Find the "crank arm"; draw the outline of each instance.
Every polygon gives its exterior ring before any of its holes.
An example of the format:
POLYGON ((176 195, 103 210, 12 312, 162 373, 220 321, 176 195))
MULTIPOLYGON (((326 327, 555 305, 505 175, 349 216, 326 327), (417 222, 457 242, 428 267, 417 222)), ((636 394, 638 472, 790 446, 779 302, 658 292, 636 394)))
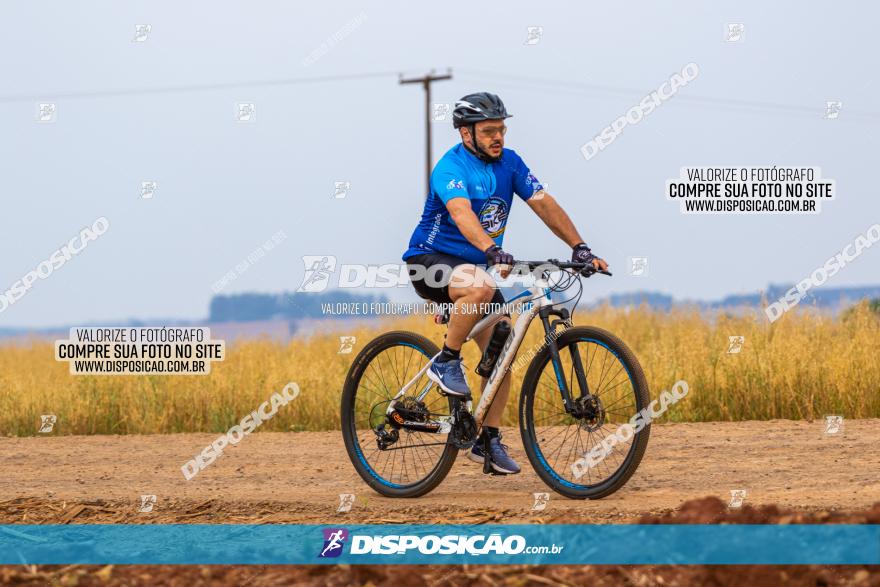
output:
POLYGON ((424 422, 416 422, 406 420, 402 422, 396 422, 394 423, 404 429, 421 432, 436 434, 447 434, 451 431, 452 423, 447 419, 424 422))

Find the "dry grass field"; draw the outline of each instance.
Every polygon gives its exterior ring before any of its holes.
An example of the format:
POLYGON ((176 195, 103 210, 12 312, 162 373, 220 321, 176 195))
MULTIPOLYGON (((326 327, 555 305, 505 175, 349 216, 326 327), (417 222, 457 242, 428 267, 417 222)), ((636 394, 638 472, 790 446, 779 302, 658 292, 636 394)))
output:
MULTIPOLYGON (((837 413, 849 418, 880 418, 880 361, 878 357, 880 318, 864 303, 836 318, 807 311, 792 311, 772 325, 753 314, 707 314, 681 310, 665 313, 644 308, 627 310, 608 308, 578 312, 574 323, 595 325, 615 333, 631 347, 643 366, 653 398, 680 378, 689 382, 690 394, 663 416, 666 422, 690 422, 782 419, 809 420, 837 413), (729 336, 746 337, 740 353, 728 353, 729 336)), ((257 340, 228 345, 227 360, 214 363, 209 376, 70 376, 67 363, 56 362, 51 342, 0 346, 0 435, 29 436, 37 434, 42 413, 57 415, 55 435, 223 432, 292 380, 298 384, 302 394, 261 427, 261 431, 319 431, 339 428, 339 400, 345 375, 357 351, 381 332, 394 329, 414 330, 441 344, 444 328, 423 317, 411 317, 345 333, 357 337, 353 354, 339 354, 339 333, 292 340, 287 344, 257 340)), ((543 331, 534 322, 520 352, 539 346, 543 331)), ((465 346, 464 358, 471 371, 479 359, 473 343, 465 346)), ((515 425, 516 400, 510 400, 506 425, 515 425)), ((513 372, 515 396, 526 369, 513 372)), ((476 384, 476 375, 470 374, 472 386, 476 384)))

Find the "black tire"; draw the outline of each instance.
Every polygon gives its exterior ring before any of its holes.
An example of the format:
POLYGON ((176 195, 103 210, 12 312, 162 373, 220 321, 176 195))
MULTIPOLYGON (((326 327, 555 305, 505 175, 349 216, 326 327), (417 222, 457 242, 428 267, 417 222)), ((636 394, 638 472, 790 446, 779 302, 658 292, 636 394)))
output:
MULTIPOLYGON (((415 375, 426 362, 441 350, 427 338, 410 332, 394 331, 382 335, 368 343, 355 359, 345 380, 341 403, 341 422, 344 441, 350 459, 361 478, 373 489, 384 496, 409 498, 421 496, 433 490, 447 475, 458 455, 458 451, 452 444, 425 448, 402 449, 394 451, 379 451, 375 444, 376 438, 371 429, 363 427, 364 423, 374 424, 375 405, 368 415, 366 423, 356 410, 359 389, 362 396, 369 396, 364 386, 371 381, 367 374, 372 362, 374 379, 377 362, 382 370, 380 354, 391 349, 395 354, 401 350, 394 347, 409 347, 413 349, 407 362, 408 375, 399 375, 389 385, 385 380, 388 371, 382 371, 382 382, 373 381, 385 395, 377 394, 377 397, 392 397, 402 387, 400 380, 404 382, 415 375), (424 467, 424 475, 414 481, 407 476, 406 483, 393 481, 395 467, 392 463, 390 479, 386 478, 385 469, 379 471, 368 461, 365 449, 372 454, 418 452, 422 455, 432 453, 437 455, 436 463, 430 468, 424 467), (415 354, 417 367, 409 368, 415 354), (363 428, 358 430, 359 422, 363 428)), ((435 385, 427 397, 429 408, 436 409, 440 405, 451 411, 453 399, 439 395, 435 385)), ((412 436, 418 436, 425 442, 446 442, 447 435, 401 431, 401 441, 412 436)), ((421 379, 414 388, 422 388, 421 379)), ((400 368, 402 360, 394 365, 400 368)), ((362 403, 360 410, 365 410, 362 403)))
MULTIPOLYGON (((579 451, 582 430, 587 426, 565 413, 550 356, 549 348, 545 346, 532 361, 524 378, 519 406, 521 435, 525 451, 532 466, 541 479, 556 492, 573 499, 598 499, 608 496, 620 489, 635 472, 645 453, 650 432, 650 424, 634 435, 628 449, 617 467, 604 479, 593 482, 592 471, 584 482, 575 478, 568 464, 558 467, 558 460, 563 451, 561 444, 557 454, 548 449, 551 435, 554 439, 563 433, 556 428, 565 425, 563 443, 570 433, 570 426, 575 424, 574 448, 571 455, 575 457, 590 449, 589 442, 584 442, 584 452, 579 451), (559 414, 540 415, 536 426, 536 395, 541 394, 538 410, 549 411, 545 404, 553 400, 553 391, 550 387, 556 388, 555 400, 559 404, 550 408, 563 411, 559 414), (551 386, 542 377, 547 368, 553 377, 551 386), (558 418, 560 423, 541 426, 542 418, 545 422, 550 418, 558 418), (555 453, 557 461, 551 462, 555 453)), ((646 380, 637 359, 625 344, 607 331, 591 327, 572 327, 557 339, 560 357, 565 371, 565 358, 570 359, 571 345, 577 343, 578 354, 585 355, 583 347, 587 350, 583 363, 589 381, 591 364, 589 355, 590 345, 605 347, 607 353, 619 361, 629 381, 629 388, 618 391, 622 397, 632 396, 634 405, 623 407, 615 419, 625 415, 624 422, 649 405, 650 397, 646 380)), ((568 386, 573 397, 577 397, 579 388, 573 373, 568 373, 568 386)), ((595 441, 606 438, 604 425, 596 430, 595 441)), ((603 394, 601 379, 598 390, 594 388, 596 373, 590 387, 591 393, 603 394)), ((587 431, 588 440, 593 439, 593 431, 587 431)), ((602 376, 607 377, 603 361, 602 376)))

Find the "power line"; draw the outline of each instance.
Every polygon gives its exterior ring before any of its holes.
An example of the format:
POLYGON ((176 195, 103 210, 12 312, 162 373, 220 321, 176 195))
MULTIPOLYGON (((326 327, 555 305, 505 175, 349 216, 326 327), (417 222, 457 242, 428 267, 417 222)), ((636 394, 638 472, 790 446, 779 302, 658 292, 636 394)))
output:
POLYGON ((306 78, 296 78, 273 80, 263 80, 240 82, 232 82, 159 87, 155 88, 142 88, 73 92, 48 92, 37 95, 25 94, 0 96, 0 103, 5 103, 51 99, 76 99, 158 94, 184 92, 210 91, 239 88, 266 87, 319 83, 387 77, 399 75, 395 72, 379 72, 356 74, 319 76, 306 78))
MULTIPOLYGON (((585 83, 554 79, 533 77, 464 68, 459 70, 466 75, 470 74, 484 78, 509 81, 531 89, 545 89, 549 86, 556 88, 564 88, 575 93, 602 93, 640 97, 647 95, 651 90, 596 84, 585 83)), ((821 108, 798 105, 759 101, 753 101, 681 94, 675 96, 677 101, 720 107, 741 108, 768 110, 780 112, 794 112, 815 115, 821 108)), ((847 110, 847 117, 854 117, 876 119, 880 119, 880 113, 876 112, 847 110)))
MULTIPOLYGON (((333 75, 272 80, 261 80, 188 85, 72 92, 47 92, 39 94, 13 94, 0 96, 0 103, 31 102, 52 99, 80 99, 210 91, 241 88, 270 87, 305 84, 314 84, 398 76, 397 70, 356 74, 333 75)), ((475 76, 484 79, 494 79, 510 85, 531 90, 538 90, 550 87, 558 91, 566 91, 578 94, 589 93, 600 93, 638 97, 643 97, 651 90, 518 75, 476 69, 464 68, 458 70, 467 76, 475 76)), ((814 116, 820 109, 815 107, 760 101, 755 101, 687 95, 676 95, 676 102, 687 102, 716 107, 798 113, 814 116)), ((846 110, 846 118, 854 118, 875 120, 880 119, 880 112, 846 110)))

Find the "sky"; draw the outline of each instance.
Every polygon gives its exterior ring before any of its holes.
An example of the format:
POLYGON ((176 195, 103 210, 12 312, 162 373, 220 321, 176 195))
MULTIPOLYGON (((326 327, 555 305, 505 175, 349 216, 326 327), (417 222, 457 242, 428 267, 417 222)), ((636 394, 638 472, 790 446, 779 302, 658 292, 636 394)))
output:
MULTIPOLYGON (((588 281, 584 300, 635 290, 659 291, 683 299, 712 299, 803 279, 880 218, 875 176, 880 108, 877 104, 878 8, 872 4, 802 2, 472 3, 340 2, 328 3, 136 2, 6 1, 0 27, 0 244, 0 291, 6 290, 99 216, 109 219, 109 230, 0 313, 0 327, 31 327, 155 318, 205 318, 216 283, 280 230, 287 238, 224 287, 221 293, 294 291, 303 282, 303 255, 335 255, 340 264, 398 262, 424 204, 424 93, 418 85, 399 85, 398 78, 451 68, 453 79, 433 84, 433 103, 450 103, 473 91, 498 93, 512 114, 505 145, 517 151, 567 211, 594 251, 611 262, 614 278, 588 281), (686 166, 820 166, 823 176, 836 180, 837 195, 816 215, 684 215, 664 194, 665 183, 686 166), (699 66, 698 77, 588 161, 579 148, 691 61, 699 66), (631 257, 648 257, 647 275, 629 276, 626 267, 631 257), (250 124, 235 120, 238 103, 254 103, 257 115, 250 124), (38 103, 55 103, 54 122, 37 122, 38 103), (823 117, 828 100, 842 102, 838 119, 823 117), (727 41, 728 24, 743 24, 741 41, 727 41), (526 44, 528 27, 543 27, 539 43, 526 44), (141 198, 143 181, 156 181, 153 198, 141 198), (333 198, 338 181, 352 185, 345 198, 333 198), (151 25, 143 41, 134 42, 138 24, 151 25)), ((514 204, 503 246, 518 258, 566 257, 571 253, 522 202, 514 204)), ((828 281, 829 288, 878 283, 880 250, 869 250, 828 281)), ((449 122, 432 122, 434 161, 459 140, 449 122)), ((408 287, 380 292, 400 300, 416 299, 408 287)))

